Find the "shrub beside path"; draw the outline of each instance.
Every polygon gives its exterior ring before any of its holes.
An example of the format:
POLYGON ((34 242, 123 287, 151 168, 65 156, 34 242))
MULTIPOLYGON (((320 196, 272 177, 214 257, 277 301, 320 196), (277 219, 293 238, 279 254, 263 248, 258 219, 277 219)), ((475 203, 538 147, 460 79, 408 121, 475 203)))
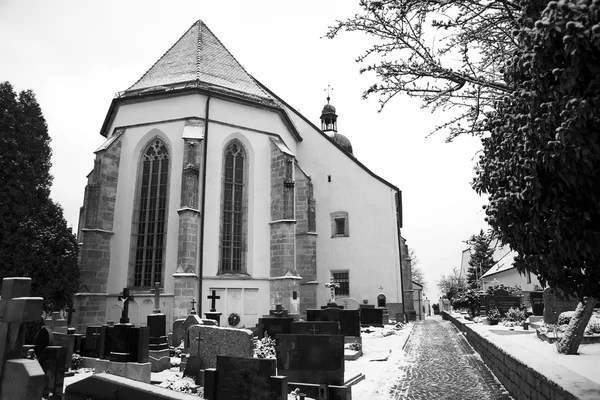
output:
POLYGON ((508 400, 512 398, 458 330, 448 321, 444 321, 438 316, 432 316, 421 322, 416 322, 405 349, 406 353, 404 365, 400 367, 400 379, 392 388, 392 398, 413 400, 428 399, 495 400, 508 400))

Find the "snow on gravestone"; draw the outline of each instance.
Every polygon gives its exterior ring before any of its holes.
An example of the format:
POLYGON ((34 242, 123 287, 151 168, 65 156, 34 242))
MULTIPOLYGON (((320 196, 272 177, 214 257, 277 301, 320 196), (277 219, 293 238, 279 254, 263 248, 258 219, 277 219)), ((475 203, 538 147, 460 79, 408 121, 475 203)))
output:
POLYGON ((202 362, 202 369, 215 368, 217 364, 217 356, 253 357, 253 342, 252 331, 245 329, 240 329, 203 325, 193 325, 188 330, 188 336, 190 340, 190 356, 199 356, 202 362))
POLYGON ((547 324, 557 324, 559 315, 563 312, 575 310, 579 302, 575 296, 571 296, 562 290, 554 288, 546 288, 543 293, 544 308, 543 313, 544 322, 547 324))

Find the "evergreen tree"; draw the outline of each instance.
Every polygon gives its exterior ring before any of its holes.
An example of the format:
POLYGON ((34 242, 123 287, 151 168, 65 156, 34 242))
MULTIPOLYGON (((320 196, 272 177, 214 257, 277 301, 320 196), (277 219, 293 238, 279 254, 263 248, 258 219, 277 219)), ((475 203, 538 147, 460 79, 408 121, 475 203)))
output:
POLYGON ((478 288, 481 276, 487 272, 496 262, 493 258, 494 249, 491 246, 492 239, 490 234, 486 234, 482 229, 478 235, 474 235, 468 240, 465 242, 470 246, 471 252, 471 256, 468 263, 469 267, 467 271, 467 285, 473 289, 478 288))
POLYGON ((489 204, 486 210, 487 220, 502 240, 519 253, 514 265, 522 272, 528 270, 536 274, 541 281, 577 295, 580 302, 570 323, 557 346, 560 353, 575 354, 587 324, 600 295, 600 139, 600 0, 589 1, 529 2, 522 12, 514 31, 520 50, 506 60, 505 79, 515 90, 498 101, 496 113, 491 114, 487 123, 491 136, 483 140, 484 148, 474 184, 476 191, 489 194, 489 204))
POLYGON ((9 82, 0 83, 0 279, 10 276, 26 276, 32 278, 32 296, 40 296, 44 298, 44 306, 47 310, 63 308, 78 289, 79 273, 77 262, 77 242, 71 228, 67 227, 61 207, 52 201, 49 196, 52 179, 50 173, 51 159, 50 139, 41 109, 32 91, 23 91, 17 96, 9 82))

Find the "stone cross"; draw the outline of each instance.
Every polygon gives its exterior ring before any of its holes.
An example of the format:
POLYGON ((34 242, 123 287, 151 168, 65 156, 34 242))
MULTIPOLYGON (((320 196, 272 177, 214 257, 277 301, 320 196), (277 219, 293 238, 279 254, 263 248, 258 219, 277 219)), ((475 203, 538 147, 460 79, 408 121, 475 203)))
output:
POLYGON ((152 313, 157 314, 161 313, 160 306, 159 301, 160 303, 159 297, 160 299, 160 282, 156 281, 158 282, 155 282, 155 286, 152 290, 154 293, 154 308, 155 308, 152 313))
POLYGON ((66 308, 67 314, 67 325, 70 326, 72 321, 72 315, 76 310, 77 309, 73 308, 72 304, 69 304, 67 310, 66 308))
POLYGON ((120 319, 120 323, 123 324, 128 324, 129 322, 128 314, 129 302, 134 299, 133 295, 129 295, 129 288, 125 288, 123 289, 123 293, 122 295, 118 297, 118 301, 123 301, 124 305, 123 306, 123 310, 122 315, 120 319))
POLYGON ((195 307, 194 307, 196 303, 195 299, 193 298, 191 302, 192 304, 192 308, 190 314, 192 315, 196 315, 195 307))
POLYGON ((211 307, 210 312, 215 312, 216 310, 216 300, 221 298, 220 297, 216 295, 216 290, 212 290, 212 294, 209 296, 207 296, 207 299, 211 300, 211 307))
POLYGON ((18 398, 9 396, 13 394, 18 394, 20 399, 41 398, 44 381, 44 374, 38 362, 34 360, 20 360, 24 339, 24 331, 23 324, 27 322, 39 321, 42 313, 43 297, 29 297, 31 286, 31 278, 21 277, 3 278, 2 285, 0 307, 0 375, 3 379, 0 383, 0 392, 2 392, 2 398, 18 398), (15 381, 19 382, 15 387, 15 381), (16 363, 21 366, 12 365, 16 363))
POLYGON ((379 286, 379 290, 382 291, 383 289, 383 287, 381 286, 379 286))
POLYGON ((326 284, 326 288, 327 286, 330 290, 330 303, 335 303, 335 289, 337 285, 336 284, 333 277, 331 277, 330 280, 330 282, 326 284))

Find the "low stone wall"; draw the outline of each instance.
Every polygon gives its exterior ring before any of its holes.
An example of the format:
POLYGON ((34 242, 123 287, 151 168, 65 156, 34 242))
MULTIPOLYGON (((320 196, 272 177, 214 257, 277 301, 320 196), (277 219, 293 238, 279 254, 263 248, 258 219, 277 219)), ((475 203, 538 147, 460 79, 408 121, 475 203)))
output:
POLYGON ((515 399, 559 400, 598 399, 600 395, 600 385, 557 364, 535 356, 526 349, 517 349, 528 360, 538 359, 530 365, 526 364, 508 352, 486 338, 466 324, 444 311, 442 311, 442 319, 451 321, 465 336, 467 340, 482 358, 485 363, 493 372, 498 379, 515 399), (561 382, 568 384, 568 388, 562 387, 561 382))

